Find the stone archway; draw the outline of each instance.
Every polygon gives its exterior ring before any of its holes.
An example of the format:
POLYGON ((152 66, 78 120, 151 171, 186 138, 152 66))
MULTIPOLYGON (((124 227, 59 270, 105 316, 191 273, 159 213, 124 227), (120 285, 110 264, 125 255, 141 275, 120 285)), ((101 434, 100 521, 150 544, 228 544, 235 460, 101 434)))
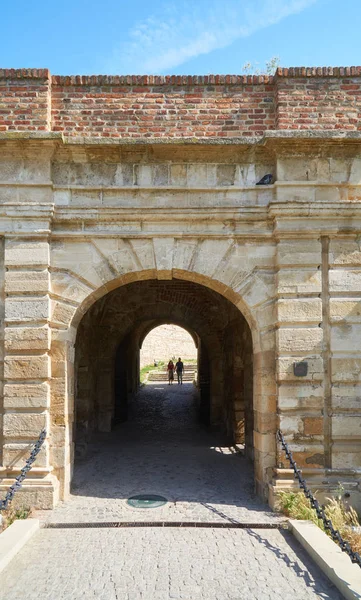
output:
MULTIPOLYGON (((215 292, 229 301, 248 322, 252 336, 254 377, 253 392, 254 425, 253 432, 253 451, 255 462, 255 481, 257 493, 267 498, 268 489, 271 473, 276 461, 276 442, 275 438, 276 424, 274 365, 274 332, 264 324, 271 321, 273 305, 270 299, 273 288, 266 285, 268 274, 261 278, 256 272, 250 274, 242 285, 236 282, 237 292, 226 284, 204 274, 182 269, 133 271, 111 279, 101 287, 90 290, 89 280, 90 272, 94 270, 94 264, 83 271, 80 264, 77 268, 81 273, 68 272, 64 273, 64 256, 60 262, 63 266, 53 270, 53 284, 65 299, 55 301, 53 315, 63 322, 63 328, 53 328, 51 354, 54 360, 61 355, 64 369, 60 377, 52 379, 52 392, 51 417, 55 434, 50 449, 50 456, 57 456, 57 465, 54 470, 61 483, 61 496, 65 497, 70 488, 73 459, 74 383, 74 347, 78 325, 89 308, 99 299, 99 306, 104 306, 106 294, 132 283, 151 280, 166 281, 176 280, 193 282, 215 292), (74 303, 74 297, 82 300, 74 303), (71 295, 71 303, 68 299, 71 295)), ((233 251, 223 269, 229 278, 234 258, 233 251)), ((109 262, 103 258, 101 265, 96 268, 98 273, 103 266, 109 276, 109 262)), ((153 312, 147 318, 154 318, 153 312)))

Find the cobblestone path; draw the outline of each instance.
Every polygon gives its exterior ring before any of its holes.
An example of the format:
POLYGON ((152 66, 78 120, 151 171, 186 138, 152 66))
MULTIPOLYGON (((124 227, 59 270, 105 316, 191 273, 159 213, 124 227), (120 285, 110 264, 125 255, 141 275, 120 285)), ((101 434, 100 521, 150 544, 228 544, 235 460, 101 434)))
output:
POLYGON ((319 598, 326 600, 341 600, 341 596, 324 578, 288 533, 284 534, 276 530, 154 529, 141 528, 137 529, 99 529, 41 530, 25 547, 1 576, 0 600, 176 600, 307 600, 319 598))
MULTIPOLYGON (((314 564, 288 531, 259 529, 169 528, 142 527, 117 529, 111 528, 76 528, 42 529, 32 538, 1 575, 0 600, 92 600, 301 600, 316 599, 341 600, 341 596, 314 564)), ((144 387, 134 403, 130 420, 111 434, 100 436, 86 459, 76 465, 73 496, 69 500, 42 518, 50 522, 186 520, 266 522, 279 520, 253 494, 252 467, 241 454, 234 451, 222 436, 199 428, 195 420, 195 406, 192 386, 164 386, 156 384, 144 387), (165 507, 145 510, 128 508, 125 501, 130 495, 143 492, 163 494, 170 501, 165 507)))
POLYGON ((200 427, 197 421, 196 398, 193 384, 173 385, 153 383, 143 387, 132 404, 128 422, 120 425, 112 433, 99 435, 90 448, 86 459, 76 461, 72 495, 68 501, 59 505, 49 516, 47 512, 42 517, 53 522, 116 521, 123 520, 214 521, 235 520, 250 523, 268 522, 281 520, 253 493, 253 465, 232 447, 224 435, 200 427), (164 495, 169 501, 163 508, 142 510, 129 507, 125 502, 133 494, 151 493, 164 495))

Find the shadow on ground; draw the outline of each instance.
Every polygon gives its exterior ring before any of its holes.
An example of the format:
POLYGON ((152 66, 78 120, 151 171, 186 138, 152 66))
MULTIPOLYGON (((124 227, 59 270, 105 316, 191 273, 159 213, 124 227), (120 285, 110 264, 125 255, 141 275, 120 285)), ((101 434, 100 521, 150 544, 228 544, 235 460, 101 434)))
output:
POLYGON ((174 385, 154 383, 143 387, 132 402, 128 421, 118 426, 110 433, 97 435, 90 446, 86 458, 76 461, 71 498, 53 511, 54 520, 138 520, 221 521, 262 522, 280 519, 254 494, 253 466, 230 442, 226 436, 199 425, 197 415, 197 392, 192 384, 174 385), (166 497, 168 502, 162 509, 135 509, 128 506, 126 500, 132 495, 145 493, 159 494, 166 497))

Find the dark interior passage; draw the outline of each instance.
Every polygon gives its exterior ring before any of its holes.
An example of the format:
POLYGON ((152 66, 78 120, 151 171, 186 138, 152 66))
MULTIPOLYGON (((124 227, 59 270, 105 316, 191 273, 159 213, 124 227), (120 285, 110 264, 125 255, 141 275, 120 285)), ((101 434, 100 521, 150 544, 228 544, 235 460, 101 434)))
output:
MULTIPOLYGON (((71 503, 67 505, 64 515, 66 521, 79 520, 137 520, 212 521, 237 520, 245 522, 269 521, 275 518, 255 494, 252 463, 233 443, 232 436, 223 431, 200 425, 198 415, 198 390, 189 382, 182 386, 154 383, 143 386, 133 397, 129 404, 128 421, 115 426, 110 433, 94 433, 88 447, 87 455, 77 461, 75 467, 71 503), (148 493, 163 495, 168 502, 163 508, 145 511, 130 508, 126 501, 131 495, 148 493)), ((62 520, 61 509, 57 509, 57 519, 62 520)))
MULTIPOLYGON (((230 443, 245 444, 247 457, 253 458, 253 361, 251 331, 243 316, 235 306, 218 293, 204 286, 192 282, 173 279, 169 281, 148 280, 125 285, 111 292, 96 302, 83 317, 78 329, 75 360, 76 387, 75 410, 75 439, 77 456, 83 456, 98 433, 114 431, 121 425, 122 434, 116 438, 122 443, 126 426, 130 426, 130 416, 134 398, 139 398, 139 352, 145 336, 151 329, 162 323, 171 323, 186 328, 196 341, 198 370, 196 395, 197 401, 191 408, 197 412, 195 423, 210 426, 212 430, 226 436, 230 443)), ((157 411, 159 422, 154 427, 162 427, 162 412, 157 411)))

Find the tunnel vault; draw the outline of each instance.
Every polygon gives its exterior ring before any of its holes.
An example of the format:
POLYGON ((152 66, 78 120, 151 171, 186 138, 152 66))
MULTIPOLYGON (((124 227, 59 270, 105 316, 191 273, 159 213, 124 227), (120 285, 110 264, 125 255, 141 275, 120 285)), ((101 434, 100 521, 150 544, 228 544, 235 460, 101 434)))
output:
POLYGON ((98 431, 109 431, 118 423, 127 419, 127 407, 139 385, 139 351, 145 337, 150 330, 163 323, 172 323, 183 327, 190 332, 197 346, 198 358, 199 418, 205 424, 224 429, 234 442, 245 444, 248 456, 253 457, 253 407, 252 342, 250 329, 243 315, 232 303, 215 291, 193 282, 173 279, 168 281, 149 280, 130 283, 114 290, 95 302, 84 316, 79 324, 75 348, 75 446, 77 455, 84 455, 94 433, 98 431))

